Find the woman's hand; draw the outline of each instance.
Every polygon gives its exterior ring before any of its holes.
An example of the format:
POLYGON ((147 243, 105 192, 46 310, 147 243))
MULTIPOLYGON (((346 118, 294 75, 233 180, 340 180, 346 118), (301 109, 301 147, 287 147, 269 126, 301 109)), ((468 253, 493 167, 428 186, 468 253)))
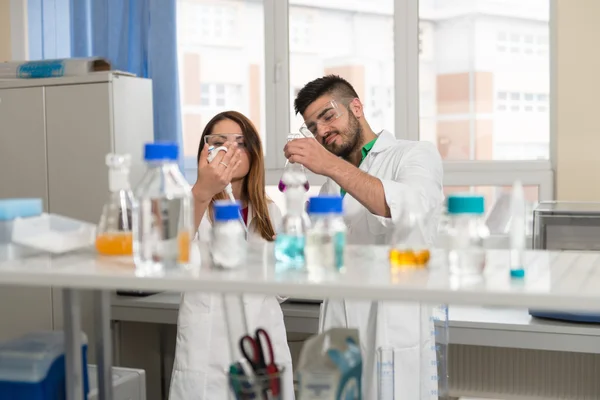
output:
POLYGON ((205 145, 201 154, 198 166, 197 180, 192 189, 193 194, 196 201, 204 202, 208 202, 217 194, 223 191, 227 185, 231 182, 232 177, 240 163, 240 151, 237 147, 237 143, 234 142, 227 145, 228 152, 219 151, 211 163, 208 162, 208 145, 205 145))

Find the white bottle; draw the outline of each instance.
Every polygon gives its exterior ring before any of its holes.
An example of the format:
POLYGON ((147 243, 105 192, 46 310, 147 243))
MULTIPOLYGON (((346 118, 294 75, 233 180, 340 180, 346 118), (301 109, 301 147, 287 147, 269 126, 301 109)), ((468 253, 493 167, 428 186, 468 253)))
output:
POLYGON ((240 207, 239 203, 226 200, 222 200, 214 202, 214 222, 211 235, 211 255, 213 266, 218 268, 227 269, 234 269, 242 267, 246 263, 247 255, 247 244, 245 230, 239 219, 240 207))

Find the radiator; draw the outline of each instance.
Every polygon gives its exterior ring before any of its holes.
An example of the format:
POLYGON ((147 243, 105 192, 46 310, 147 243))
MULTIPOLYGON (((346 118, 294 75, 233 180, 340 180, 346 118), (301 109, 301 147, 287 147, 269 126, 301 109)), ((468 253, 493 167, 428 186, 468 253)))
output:
POLYGON ((469 396, 511 400, 516 399, 600 400, 600 354, 544 351, 460 345, 449 345, 448 364, 450 394, 454 397, 469 396))

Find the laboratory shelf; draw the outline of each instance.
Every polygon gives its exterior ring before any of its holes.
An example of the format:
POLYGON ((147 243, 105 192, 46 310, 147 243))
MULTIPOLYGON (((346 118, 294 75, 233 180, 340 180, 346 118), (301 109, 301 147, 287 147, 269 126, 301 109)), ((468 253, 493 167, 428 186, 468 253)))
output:
POLYGON ((271 244, 253 246, 246 268, 229 271, 216 270, 211 267, 206 247, 201 249, 202 262, 183 272, 173 271, 158 277, 137 276, 132 263, 113 261, 85 253, 54 257, 42 256, 0 263, 0 282, 5 284, 105 290, 122 289, 146 290, 199 291, 227 293, 248 293, 281 294, 292 297, 311 298, 336 298, 378 300, 413 301, 484 306, 531 307, 563 310, 600 311, 600 257, 599 253, 530 251, 525 254, 527 276, 523 281, 510 280, 508 268, 509 252, 502 250, 489 251, 485 275, 479 281, 449 277, 440 252, 434 252, 429 269, 390 272, 388 261, 388 248, 381 246, 349 246, 346 251, 347 269, 345 273, 332 273, 319 275, 296 271, 279 271, 274 262, 271 244))

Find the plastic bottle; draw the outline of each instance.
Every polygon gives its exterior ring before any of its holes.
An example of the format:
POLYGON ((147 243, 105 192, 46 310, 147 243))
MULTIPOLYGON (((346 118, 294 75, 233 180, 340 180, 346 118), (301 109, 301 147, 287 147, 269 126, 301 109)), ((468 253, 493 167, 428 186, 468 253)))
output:
POLYGON ((484 246, 484 241, 489 235, 489 231, 483 219, 484 211, 484 200, 483 196, 476 194, 465 193, 463 194, 453 194, 448 197, 447 204, 447 212, 449 217, 448 232, 448 258, 450 273, 454 275, 479 275, 483 272, 486 261, 486 256, 484 246))
POLYGON ((109 188, 110 194, 108 199, 103 208, 102 214, 98 226, 95 245, 99 254, 111 256, 131 256, 133 251, 132 221, 133 195, 130 187, 129 176, 129 171, 131 164, 131 155, 111 154, 106 155, 106 164, 109 169, 109 188))
POLYGON ((275 243, 275 258, 279 267, 297 269, 305 268, 305 242, 306 234, 310 226, 310 220, 304 209, 305 191, 303 184, 292 176, 283 176, 287 187, 285 194, 287 211, 277 232, 275 243))
POLYGON ((134 191, 135 195, 133 218, 133 245, 134 259, 138 273, 142 275, 160 274, 165 271, 187 266, 189 263, 191 240, 193 236, 193 205, 191 188, 177 165, 178 151, 178 145, 171 143, 153 143, 145 145, 145 151, 144 158, 148 166, 148 170, 134 191))
POLYGON ((526 205, 523 187, 520 181, 516 181, 513 186, 511 200, 510 240, 510 252, 511 250, 510 274, 511 278, 521 279, 525 277, 525 273, 523 256, 526 245, 526 214, 525 216, 526 205))
POLYGON ((344 252, 346 241, 346 228, 342 214, 342 199, 340 196, 323 195, 310 198, 308 210, 311 220, 311 227, 307 234, 306 247, 306 261, 309 271, 314 270, 323 269, 326 271, 338 271, 343 269, 344 265, 344 252))
POLYGON ((229 269, 241 268, 245 264, 247 257, 247 243, 245 235, 245 229, 239 219, 240 205, 238 202, 232 202, 228 200, 222 200, 214 202, 214 222, 211 234, 211 254, 213 265, 218 268, 229 269))
MULTIPOLYGON (((302 185, 307 192, 310 188, 310 185, 308 181, 304 167, 300 164, 289 162, 289 160, 286 160, 283 173, 279 183, 278 188, 281 192, 285 192, 288 185, 286 183, 289 179, 289 175, 294 176, 294 180, 300 180, 302 185)), ((287 140, 288 142, 299 138, 305 138, 305 136, 298 134, 292 134, 294 133, 288 135, 287 140)))

